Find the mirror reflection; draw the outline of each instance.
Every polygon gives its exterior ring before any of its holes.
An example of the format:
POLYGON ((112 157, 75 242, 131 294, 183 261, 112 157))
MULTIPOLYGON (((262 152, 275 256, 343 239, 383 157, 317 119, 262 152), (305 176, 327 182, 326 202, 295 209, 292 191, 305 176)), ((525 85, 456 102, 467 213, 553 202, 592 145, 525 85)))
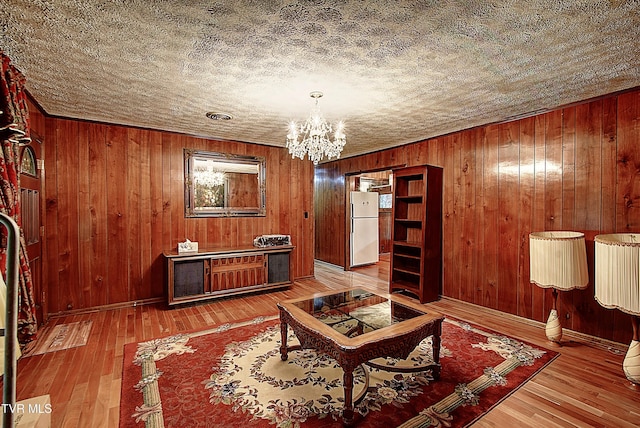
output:
POLYGON ((265 196, 265 158, 185 149, 185 217, 238 216, 265 216, 266 211, 265 196))

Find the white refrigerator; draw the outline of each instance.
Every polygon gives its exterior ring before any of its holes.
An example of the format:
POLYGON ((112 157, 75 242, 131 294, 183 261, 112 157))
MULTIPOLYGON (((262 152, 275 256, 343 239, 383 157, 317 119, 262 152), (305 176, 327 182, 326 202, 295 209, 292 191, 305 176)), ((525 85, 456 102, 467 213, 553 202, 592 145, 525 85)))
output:
POLYGON ((351 223, 350 246, 350 266, 355 266, 376 263, 379 259, 378 195, 379 196, 377 192, 351 192, 351 223))

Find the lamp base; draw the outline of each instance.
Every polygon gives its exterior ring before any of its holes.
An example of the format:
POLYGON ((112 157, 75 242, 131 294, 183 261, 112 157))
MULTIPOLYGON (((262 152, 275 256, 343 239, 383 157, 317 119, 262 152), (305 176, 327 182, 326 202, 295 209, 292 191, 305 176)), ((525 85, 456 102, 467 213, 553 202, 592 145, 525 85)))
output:
POLYGON ((546 335, 549 341, 554 342, 559 344, 561 340, 562 336, 562 326, 561 326, 557 311, 556 309, 552 309, 549 315, 545 329, 546 335))
POLYGON ((640 385, 640 341, 636 340, 632 340, 623 362, 623 369, 626 376, 628 380, 637 385, 640 385))

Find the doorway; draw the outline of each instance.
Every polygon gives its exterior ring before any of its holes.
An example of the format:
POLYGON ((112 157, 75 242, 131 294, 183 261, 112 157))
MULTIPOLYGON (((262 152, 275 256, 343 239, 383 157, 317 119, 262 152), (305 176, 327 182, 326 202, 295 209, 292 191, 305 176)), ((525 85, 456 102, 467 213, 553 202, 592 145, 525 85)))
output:
POLYGON ((36 319, 39 327, 43 324, 48 314, 45 305, 45 293, 42 287, 42 254, 41 231, 41 168, 42 162, 40 158, 42 150, 42 140, 32 132, 32 141, 29 145, 22 147, 20 154, 20 192, 21 214, 21 225, 26 245, 27 256, 32 278, 34 299, 36 307, 36 319))
POLYGON ((391 216, 392 170, 388 170, 369 171, 345 176, 346 190, 346 217, 347 221, 346 230, 346 261, 345 270, 362 269, 362 267, 356 266, 352 266, 352 235, 353 229, 351 192, 375 192, 378 196, 378 207, 377 211, 378 217, 377 223, 378 243, 378 247, 377 251, 381 261, 387 260, 391 245, 391 216))

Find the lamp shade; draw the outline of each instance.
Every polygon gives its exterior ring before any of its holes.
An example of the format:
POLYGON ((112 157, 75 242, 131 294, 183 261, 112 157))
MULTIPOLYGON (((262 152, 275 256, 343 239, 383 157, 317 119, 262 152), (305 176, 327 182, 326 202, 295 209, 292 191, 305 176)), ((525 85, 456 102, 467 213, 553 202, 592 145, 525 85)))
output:
POLYGON ((587 287, 589 279, 586 256, 586 250, 584 234, 579 232, 565 231, 546 231, 530 233, 530 282, 544 288, 553 288, 564 291, 576 289, 582 289, 587 287))
POLYGON ((607 234, 595 236, 595 299, 603 306, 607 308, 616 308, 624 312, 634 315, 640 315, 640 234, 607 234))

